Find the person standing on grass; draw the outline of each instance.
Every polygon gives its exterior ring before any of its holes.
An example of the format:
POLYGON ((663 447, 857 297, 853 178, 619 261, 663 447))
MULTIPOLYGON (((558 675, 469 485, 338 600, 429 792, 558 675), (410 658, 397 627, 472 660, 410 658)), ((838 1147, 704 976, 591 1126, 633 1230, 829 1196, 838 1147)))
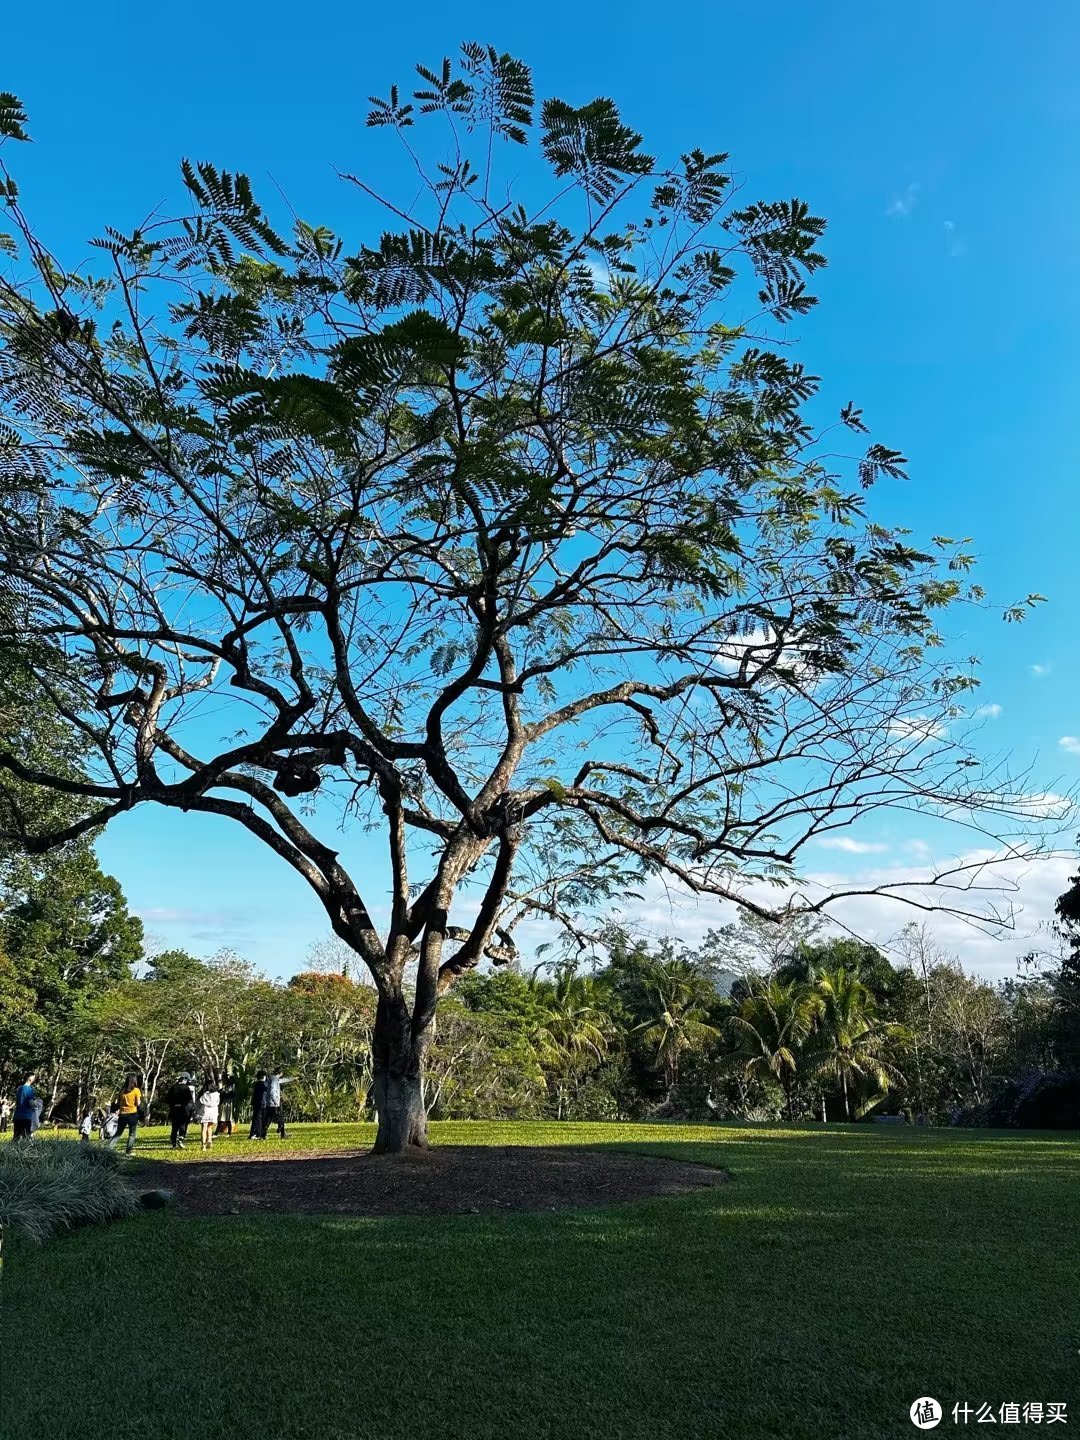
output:
POLYGON ((269 1074, 266 1079, 266 1096, 261 1138, 265 1139, 269 1126, 276 1121, 280 1139, 286 1138, 284 1111, 282 1103, 282 1088, 294 1082, 295 1077, 283 1077, 275 1071, 269 1074))
POLYGON ((88 1144, 91 1138, 94 1126, 94 1115, 92 1111, 88 1110, 83 1117, 79 1127, 80 1139, 82 1143, 88 1144))
POLYGON ((171 1128, 170 1142, 173 1149, 184 1148, 187 1130, 195 1111, 194 1078, 186 1072, 179 1075, 167 1096, 171 1128))
POLYGON ((32 1071, 24 1075, 23 1081, 16 1091, 13 1124, 13 1141, 31 1141, 37 1112, 34 1103, 39 1099, 33 1085, 36 1077, 32 1071))
POLYGON ((103 1142, 112 1142, 117 1135, 119 1123, 118 1110, 118 1104, 114 1101, 107 1112, 102 1112, 102 1121, 100 1137, 103 1142))
POLYGON ((137 1077, 134 1072, 128 1072, 116 1103, 117 1130, 109 1142, 109 1148, 113 1149, 123 1133, 127 1131, 127 1140, 124 1153, 131 1154, 135 1147, 138 1125, 142 1108, 142 1093, 137 1082, 137 1077))
POLYGON ((263 1069, 257 1073, 251 1096, 252 1111, 249 1140, 258 1140, 265 1139, 265 1117, 264 1113, 266 1101, 266 1073, 263 1069))
POLYGON ((202 1147, 204 1151, 212 1148, 214 1132, 218 1122, 220 1106, 220 1091, 216 1077, 213 1072, 208 1072, 197 1100, 196 1117, 200 1126, 202 1147))
POLYGON ((12 1112, 12 1104, 5 1096, 0 1102, 0 1133, 4 1133, 8 1130, 12 1112))
POLYGON ((236 1085, 235 1078, 227 1074, 222 1079, 221 1094, 220 1119, 218 1125, 218 1133, 231 1137, 233 1130, 233 1113, 236 1094, 236 1085))

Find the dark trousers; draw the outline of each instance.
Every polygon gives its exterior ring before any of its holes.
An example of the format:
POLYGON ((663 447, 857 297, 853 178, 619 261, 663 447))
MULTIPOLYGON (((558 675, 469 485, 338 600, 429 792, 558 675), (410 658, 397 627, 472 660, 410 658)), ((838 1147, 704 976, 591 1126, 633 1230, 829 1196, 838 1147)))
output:
POLYGON ((265 1106, 262 1111, 262 1121, 261 1136, 265 1137, 271 1125, 276 1123, 280 1138, 286 1138, 286 1133, 284 1111, 282 1106, 265 1106))
POLYGON ((115 1147, 126 1129, 128 1134, 125 1150, 130 1153, 135 1147, 138 1124, 138 1113, 119 1115, 117 1133, 109 1143, 109 1148, 115 1147))
POLYGON ((13 1123, 13 1141, 24 1139, 29 1140, 32 1135, 32 1121, 31 1117, 23 1117, 15 1116, 13 1123))
POLYGON ((177 1142, 186 1138, 191 1116, 187 1111, 173 1111, 170 1116, 171 1122, 171 1143, 173 1147, 177 1148, 177 1142))

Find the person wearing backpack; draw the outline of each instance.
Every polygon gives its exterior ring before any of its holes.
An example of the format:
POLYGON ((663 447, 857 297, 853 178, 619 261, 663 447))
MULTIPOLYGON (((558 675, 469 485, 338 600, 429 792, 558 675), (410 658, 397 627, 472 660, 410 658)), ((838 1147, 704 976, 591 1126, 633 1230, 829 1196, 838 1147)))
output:
POLYGON ((142 1093, 138 1085, 136 1075, 132 1072, 128 1072, 117 1100, 117 1129, 109 1144, 110 1149, 114 1148, 121 1135, 127 1130, 126 1154, 130 1154, 134 1150, 140 1116, 143 1112, 142 1093))

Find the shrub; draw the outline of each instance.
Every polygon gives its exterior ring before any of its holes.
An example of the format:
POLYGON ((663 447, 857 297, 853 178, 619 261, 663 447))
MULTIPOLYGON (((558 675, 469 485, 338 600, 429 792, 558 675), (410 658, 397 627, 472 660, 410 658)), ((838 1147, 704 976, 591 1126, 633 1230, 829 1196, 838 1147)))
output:
POLYGON ((0 1226, 41 1243, 59 1229, 86 1223, 97 1223, 133 1215, 139 1206, 136 1197, 123 1180, 115 1153, 73 1141, 58 1140, 45 1143, 4 1145, 0 1151, 0 1226))

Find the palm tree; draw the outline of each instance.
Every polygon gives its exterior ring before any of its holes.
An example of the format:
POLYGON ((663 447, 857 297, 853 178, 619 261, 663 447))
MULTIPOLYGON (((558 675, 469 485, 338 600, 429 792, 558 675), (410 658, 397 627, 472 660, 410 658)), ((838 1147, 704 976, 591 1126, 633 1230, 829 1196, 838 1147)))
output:
POLYGON ((556 1088, 557 1118, 562 1119, 566 1097, 566 1072, 577 1057, 591 1054, 598 1062, 604 1058, 614 1033, 613 1020, 605 1008, 602 988, 594 977, 578 974, 572 965, 558 969, 554 981, 533 981, 533 989, 540 1003, 539 1019, 532 1036, 533 1048, 540 1063, 554 1070, 558 1077, 556 1088))
POLYGON ((903 1035, 902 1028, 879 1019, 874 998, 868 987, 849 970, 839 968, 819 976, 814 987, 818 1002, 817 1034, 819 1042, 815 1048, 814 1058, 818 1074, 834 1077, 841 1088, 845 1119, 852 1119, 851 1092, 869 1083, 875 1087, 875 1093, 857 1109, 857 1115, 862 1114, 888 1091, 891 1082, 898 1073, 887 1057, 889 1050, 903 1035))
POLYGON ((679 958, 658 962, 646 982, 647 1002, 652 1013, 633 1029, 652 1053, 654 1063, 663 1070, 669 1098, 678 1082, 680 1058, 688 1051, 698 1047, 719 1033, 715 1026, 707 1022, 708 1006, 716 1001, 716 992, 708 977, 692 962, 679 958))
POLYGON ((821 1002, 814 990, 799 981, 783 982, 774 977, 759 983, 727 1023, 736 1045, 732 1058, 741 1063, 747 1077, 762 1080, 775 1079, 784 1091, 787 1119, 793 1119, 793 1095, 803 1047, 812 1030, 821 1002))

